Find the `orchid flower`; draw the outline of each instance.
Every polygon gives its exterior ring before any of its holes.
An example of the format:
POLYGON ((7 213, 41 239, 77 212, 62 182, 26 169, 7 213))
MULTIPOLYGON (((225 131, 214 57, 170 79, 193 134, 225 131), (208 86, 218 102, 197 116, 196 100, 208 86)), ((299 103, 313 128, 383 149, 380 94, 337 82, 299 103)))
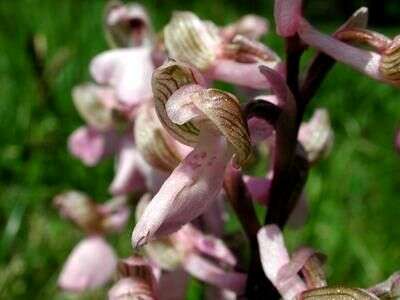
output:
POLYGON ((233 95, 214 89, 207 89, 202 86, 203 80, 200 74, 186 65, 173 62, 169 62, 156 70, 153 76, 153 89, 156 110, 161 122, 171 135, 182 143, 194 148, 174 170, 155 196, 136 225, 132 237, 132 243, 134 247, 142 246, 151 238, 169 234, 175 232, 182 226, 202 214, 215 199, 222 188, 223 176, 227 164, 233 157, 237 163, 244 165, 251 155, 250 141, 246 125, 243 119, 237 99, 233 95))
POLYGON ((89 196, 82 192, 78 191, 69 191, 58 195, 54 199, 53 203, 63 217, 70 220, 81 229, 90 234, 108 233, 121 231, 127 221, 131 211, 127 205, 127 198, 122 196, 113 198, 104 204, 96 204, 89 196))
POLYGON ((109 44, 113 47, 123 48, 128 47, 136 47, 152 45, 153 33, 151 22, 149 16, 144 7, 137 3, 132 3, 124 5, 121 1, 110 1, 105 11, 104 20, 104 27, 109 44))
POLYGON ((86 122, 88 126, 79 128, 71 135, 68 142, 68 146, 71 153, 82 160, 86 165, 91 166, 95 165, 102 159, 114 153, 118 148, 120 135, 117 131, 123 128, 123 125, 126 121, 125 117, 114 104, 115 102, 115 97, 112 89, 88 83, 90 84, 83 84, 73 89, 72 96, 76 108, 80 115, 86 122))
POLYGON ((107 157, 115 154, 117 158, 116 169, 116 174, 110 187, 110 192, 115 195, 124 194, 133 191, 157 190, 160 185, 159 181, 163 179, 165 176, 152 171, 135 147, 130 124, 129 116, 116 99, 112 89, 92 84, 84 84, 73 89, 73 100, 78 111, 88 125, 77 129, 70 137, 68 145, 71 153, 82 160, 86 165, 91 166, 96 164, 101 160, 107 157))
POLYGON ((337 287, 327 287, 325 276, 322 267, 323 258, 313 250, 308 248, 301 248, 294 253, 291 259, 285 245, 283 235, 279 228, 275 225, 267 225, 258 231, 258 240, 262 265, 266 275, 280 293, 284 300, 297 300, 328 299, 364 299, 368 300, 379 299, 376 295, 364 289, 357 288, 337 287))
MULTIPOLYGON (((191 224, 187 224, 176 232, 166 237, 157 240, 151 241, 144 246, 144 250, 149 259, 158 267, 164 270, 171 271, 175 271, 181 267, 191 275, 205 282, 223 289, 231 290, 239 294, 243 292, 246 280, 246 274, 231 271, 236 264, 236 258, 222 241, 210 235, 205 235, 191 224)), ((140 201, 136 209, 136 213, 137 219, 142 218, 145 211, 150 204, 149 199, 149 195, 144 195, 140 201)))
POLYGON ((257 70, 260 61, 275 69, 281 69, 280 59, 265 46, 250 40, 240 35, 233 39, 231 43, 224 42, 218 29, 213 23, 200 20, 196 15, 190 12, 175 12, 169 24, 164 27, 164 39, 166 48, 170 57, 178 61, 190 64, 205 74, 207 78, 221 80, 243 86, 259 89, 268 89, 268 82, 257 70), (254 61, 249 63, 242 63, 237 61, 241 53, 250 58, 254 61), (232 53, 233 48, 236 53, 232 53))
POLYGON ((109 291, 108 296, 108 300, 118 300, 123 299, 132 300, 136 299, 149 300, 156 300, 160 298, 157 295, 157 283, 152 268, 143 258, 137 257, 132 257, 118 262, 118 269, 120 277, 121 277, 109 291))
MULTIPOLYGON (((275 1, 275 14, 279 22, 278 28, 284 33, 290 35, 297 33, 306 44, 313 47, 326 54, 338 61, 348 65, 361 72, 377 80, 395 85, 399 85, 400 77, 400 71, 398 64, 400 57, 400 39, 396 37, 392 40, 378 33, 361 28, 357 28, 354 24, 340 28, 333 37, 322 33, 311 26, 301 15, 301 1, 281 0, 275 1), (363 42, 375 49, 372 51, 363 49, 348 44, 340 40, 352 42, 363 42), (292 2, 297 2, 290 10, 292 2)), ((367 19, 367 8, 361 8, 353 15, 352 19, 367 19)))
POLYGON ((116 266, 116 256, 113 249, 105 240, 102 236, 108 233, 121 231, 125 225, 130 215, 130 211, 127 205, 125 197, 117 197, 103 204, 95 204, 86 194, 75 191, 71 191, 56 196, 54 200, 54 204, 59 210, 62 216, 69 219, 89 235, 77 244, 69 256, 61 272, 58 282, 59 286, 64 290, 75 292, 81 292, 88 289, 92 289, 101 286, 110 280, 116 266))

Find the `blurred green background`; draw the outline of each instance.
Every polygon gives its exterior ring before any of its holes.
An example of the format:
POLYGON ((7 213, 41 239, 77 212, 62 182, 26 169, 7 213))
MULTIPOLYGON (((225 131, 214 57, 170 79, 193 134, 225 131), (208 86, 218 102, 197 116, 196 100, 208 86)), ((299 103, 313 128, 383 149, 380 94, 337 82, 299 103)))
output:
MULTIPOLYGON (((73 0, 0 0, 0 239, 0 299, 66 299, 72 297, 60 293, 56 287, 56 279, 64 260, 74 245, 82 238, 82 234, 70 224, 61 219, 51 205, 51 198, 61 191, 72 188, 83 190, 99 200, 107 200, 107 187, 112 177, 113 162, 109 160, 94 168, 85 167, 68 153, 66 146, 67 136, 82 123, 74 108, 70 97, 72 86, 90 80, 87 67, 91 58, 107 48, 102 32, 101 17, 105 1, 73 0), (44 60, 45 69, 33 59, 31 41, 33 36, 48 40, 44 60)), ((400 95, 397 89, 377 83, 343 66, 336 66, 321 88, 308 111, 309 116, 314 107, 321 106, 329 109, 336 136, 333 150, 329 158, 312 169, 307 187, 311 210, 311 218, 303 229, 286 231, 291 248, 304 244, 315 247, 328 255, 327 270, 330 283, 346 283, 353 286, 367 286, 383 279, 400 267, 400 203, 400 158, 393 145, 395 131, 400 119, 400 95)), ((226 1, 204 0, 179 2, 181 1, 144 1, 154 21, 155 28, 159 29, 167 22, 173 9, 189 9, 222 25, 245 13, 256 13, 271 18, 273 1, 226 1)), ((332 31, 359 4, 368 5, 367 1, 308 1, 307 15, 323 30, 332 31)), ((371 23, 385 33, 393 35, 400 31, 400 5, 395 1, 369 1, 373 7, 371 23)), ((122 235, 110 238, 121 257, 130 254, 131 224, 122 235)), ((282 54, 282 44, 273 31, 264 40, 282 54)), ((104 291, 100 290, 77 298, 82 299, 102 299, 104 291)), ((195 291, 191 293, 191 299, 199 299, 195 291)))

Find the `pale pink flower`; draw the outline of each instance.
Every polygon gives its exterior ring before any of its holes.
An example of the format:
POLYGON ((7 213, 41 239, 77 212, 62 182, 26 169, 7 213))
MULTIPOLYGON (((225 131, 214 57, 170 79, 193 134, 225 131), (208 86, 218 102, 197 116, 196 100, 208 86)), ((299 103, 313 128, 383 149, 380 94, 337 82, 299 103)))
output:
POLYGON ((171 62, 157 69, 153 77, 153 87, 155 95, 156 109, 161 121, 168 132, 181 142, 195 147, 173 171, 148 206, 136 226, 132 235, 132 243, 134 247, 142 245, 152 238, 163 236, 175 232, 182 226, 202 214, 215 199, 222 188, 223 176, 226 166, 233 156, 240 163, 246 163, 251 153, 249 136, 237 100, 230 94, 213 89, 206 89, 198 84, 202 82, 200 74, 193 75, 195 71, 186 66, 171 62))
POLYGON ((165 25, 164 32, 165 45, 169 56, 175 60, 190 64, 198 69, 205 74, 207 78, 221 80, 235 84, 249 87, 257 89, 269 89, 268 81, 257 71, 260 61, 272 68, 282 70, 279 58, 269 49, 263 45, 239 36, 230 43, 226 44, 218 28, 212 22, 200 20, 196 15, 190 12, 175 12, 169 24, 165 25), (251 61, 248 63, 239 62, 242 55, 251 61), (195 37, 195 42, 191 42, 193 37, 195 37))
POLYGON ((400 39, 397 37, 392 40, 378 33, 364 29, 369 11, 365 8, 359 8, 353 15, 333 36, 327 35, 317 30, 302 17, 298 25, 297 32, 302 40, 307 44, 328 55, 339 62, 346 64, 376 80, 391 84, 398 86, 400 79, 400 72, 398 66, 398 57, 397 52, 400 45, 400 39), (357 42, 365 43, 375 50, 367 50, 348 43, 357 42))
POLYGON ((267 225, 258 231, 258 240, 262 265, 266 275, 274 285, 285 300, 293 300, 304 291, 308 288, 306 285, 297 273, 298 270, 290 272, 286 272, 285 269, 290 262, 289 254, 284 243, 283 235, 279 228, 275 225, 267 225))
POLYGON ((68 219, 88 234, 103 234, 121 231, 125 225, 129 217, 130 213, 126 197, 115 197, 102 204, 98 204, 85 193, 78 191, 68 191, 55 196, 53 201, 54 205, 59 211, 62 217, 68 219))

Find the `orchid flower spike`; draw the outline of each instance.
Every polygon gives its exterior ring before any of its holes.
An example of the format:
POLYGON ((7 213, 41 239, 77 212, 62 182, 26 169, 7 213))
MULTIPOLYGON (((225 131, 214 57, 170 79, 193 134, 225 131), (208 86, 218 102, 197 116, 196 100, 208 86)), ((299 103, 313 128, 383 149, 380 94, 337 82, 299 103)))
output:
POLYGON ((180 142, 194 148, 174 170, 150 203, 135 227, 132 237, 132 243, 134 247, 142 246, 151 238, 163 236, 174 232, 203 213, 216 198, 222 188, 224 171, 229 161, 234 158, 235 162, 241 165, 245 164, 251 156, 251 145, 247 127, 242 115, 238 100, 231 94, 215 89, 207 89, 202 86, 203 80, 200 74, 186 65, 174 62, 169 62, 156 70, 153 76, 153 89, 156 110, 161 122, 170 134, 180 142))
POLYGON ((156 288, 157 288, 156 278, 153 273, 152 267, 146 262, 146 260, 140 257, 130 257, 130 258, 122 260, 118 262, 118 272, 121 278, 117 282, 108 292, 108 300, 118 300, 122 299, 129 300, 134 300, 138 299, 147 300, 158 300, 156 288))
POLYGON ((81 292, 88 289, 93 289, 101 286, 110 280, 115 270, 117 263, 117 259, 113 250, 103 238, 98 236, 89 236, 80 242, 73 250, 69 256, 63 268, 58 280, 59 287, 64 290, 74 292, 81 292))
POLYGON ((317 109, 314 113, 312 117, 309 121, 302 124, 300 128, 298 138, 300 142, 303 146, 307 154, 308 161, 311 163, 314 163, 328 155, 332 147, 334 138, 334 134, 330 124, 330 121, 328 111, 325 109, 317 109))
MULTIPOLYGON (((236 258, 227 247, 222 240, 210 235, 205 235, 191 224, 187 224, 180 229, 167 237, 152 241, 144 245, 144 251, 148 258, 158 267, 164 270, 171 271, 175 271, 181 267, 191 275, 198 279, 222 289, 226 289, 241 294, 244 290, 247 276, 245 274, 233 271, 233 268, 236 264, 236 258)), ((142 197, 136 209, 137 220, 141 218, 146 208, 149 204, 150 197, 147 195, 142 197)))
POLYGON ((254 43, 250 42, 244 45, 239 41, 237 44, 234 39, 231 44, 225 43, 217 27, 213 23, 200 20, 196 15, 190 12, 175 12, 172 17, 171 22, 164 27, 164 38, 166 48, 170 57, 178 61, 190 64, 205 74, 207 78, 221 80, 243 86, 259 89, 268 89, 268 83, 265 79, 258 71, 258 60, 275 69, 280 69, 281 65, 276 55, 271 57, 272 51, 267 50, 267 48, 253 46, 254 43), (255 62, 247 63, 243 63, 231 58, 231 51, 228 50, 232 46, 244 51, 252 57, 255 62))
POLYGON ((137 3, 132 3, 124 5, 121 1, 110 1, 106 7, 104 17, 104 27, 106 34, 107 41, 109 42, 110 46, 119 48, 147 46, 153 44, 153 31, 149 15, 148 14, 144 7, 137 3))

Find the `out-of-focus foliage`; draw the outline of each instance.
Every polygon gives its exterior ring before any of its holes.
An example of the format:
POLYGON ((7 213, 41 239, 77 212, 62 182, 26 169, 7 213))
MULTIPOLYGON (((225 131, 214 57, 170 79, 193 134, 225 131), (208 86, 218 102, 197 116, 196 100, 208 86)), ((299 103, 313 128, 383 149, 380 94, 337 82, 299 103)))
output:
MULTIPOLYGON (((112 175, 112 161, 108 161, 95 168, 86 168, 66 151, 66 138, 81 122, 72 104, 71 89, 75 85, 89 79, 87 67, 91 57, 107 48, 102 32, 101 18, 104 1, 2 0, 0 4, 0 229, 0 299, 70 299, 56 290, 56 279, 62 263, 73 246, 81 237, 80 233, 59 217, 51 205, 51 197, 61 191, 73 188, 83 190, 99 199, 107 199, 107 187, 112 175), (42 42, 44 71, 33 57, 32 39, 43 36, 48 43, 42 42)), ((400 119, 400 95, 398 90, 372 81, 342 65, 334 69, 317 95, 313 105, 329 108, 336 137, 332 153, 329 158, 312 170, 307 187, 311 208, 311 218, 303 230, 287 230, 291 247, 308 244, 326 253, 329 278, 332 283, 346 282, 350 285, 366 286, 382 280, 400 267, 399 235, 400 158, 393 148, 394 133, 400 119)), ((189 9, 220 24, 224 24, 243 14, 251 12, 271 16, 272 1, 174 1, 149 1, 144 3, 149 10, 158 29, 169 20, 172 9, 189 9)), ((331 20, 332 24, 322 24, 322 28, 331 30, 345 18, 345 12, 352 9, 342 7, 340 3, 349 3, 350 8, 358 3, 366 5, 366 1, 313 1, 308 2, 309 11, 315 20, 331 20)), ((399 6, 396 0, 388 1, 383 5, 392 26, 383 30, 392 34, 400 32, 399 6)), ((130 254, 130 226, 121 236, 111 239, 121 257, 130 254)), ((281 51, 283 45, 271 34, 265 41, 281 51)), ((98 299, 104 294, 102 290, 85 295, 82 299, 98 299)), ((190 292, 190 299, 197 299, 198 284, 194 284, 195 289, 190 292)))

